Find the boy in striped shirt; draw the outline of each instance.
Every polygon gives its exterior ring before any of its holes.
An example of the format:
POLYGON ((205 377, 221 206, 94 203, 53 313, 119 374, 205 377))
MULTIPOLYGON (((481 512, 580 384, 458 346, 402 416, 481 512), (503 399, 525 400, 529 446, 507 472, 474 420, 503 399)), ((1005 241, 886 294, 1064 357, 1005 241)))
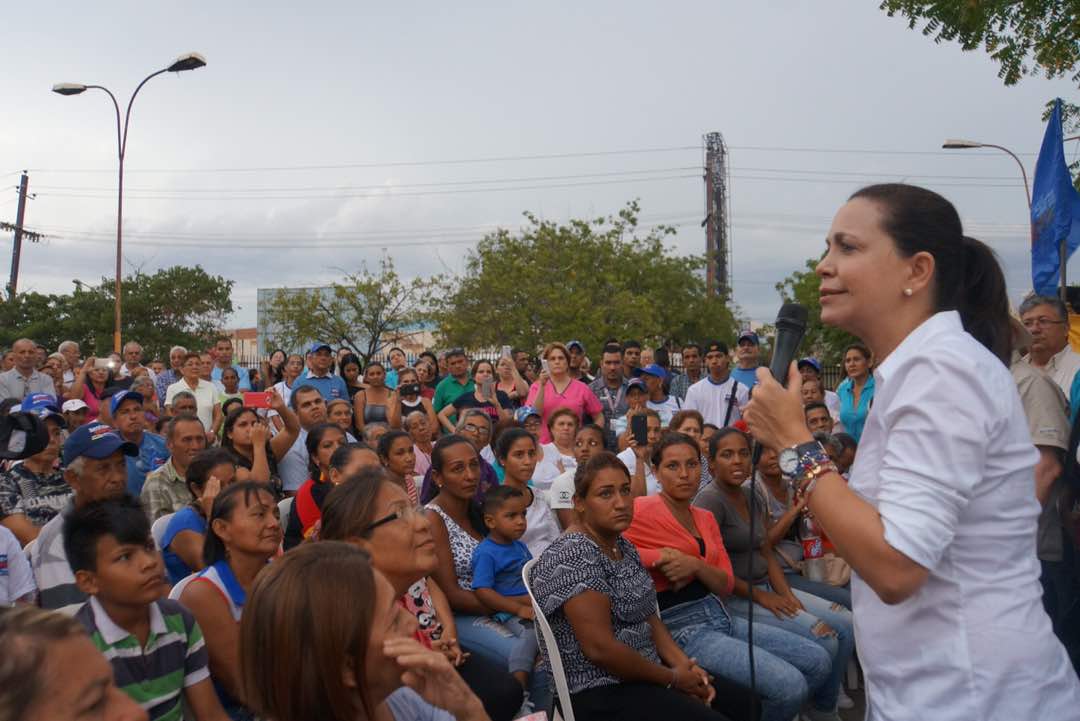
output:
POLYGON ((182 702, 186 703, 197 721, 228 721, 213 688, 208 669, 208 657, 201 631, 191 614, 179 604, 163 597, 167 590, 162 559, 153 542, 147 517, 139 501, 126 495, 118 499, 97 501, 75 509, 67 516, 63 534, 64 548, 79 589, 90 597, 74 617, 85 626, 94 644, 112 664, 117 686, 145 710, 151 720, 178 721, 184 718, 182 702))

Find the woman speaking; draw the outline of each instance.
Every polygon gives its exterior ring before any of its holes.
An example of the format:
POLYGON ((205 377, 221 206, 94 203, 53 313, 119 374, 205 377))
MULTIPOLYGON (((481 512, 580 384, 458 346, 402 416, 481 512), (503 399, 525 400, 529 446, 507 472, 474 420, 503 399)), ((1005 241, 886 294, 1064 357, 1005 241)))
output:
POLYGON ((848 485, 805 427, 797 372, 793 363, 785 390, 764 370, 744 417, 761 444, 778 450, 781 469, 794 478, 818 522, 855 572, 852 584, 856 638, 867 681, 868 721, 1077 718, 1080 713, 1080 683, 1043 610, 1034 538, 1039 507, 1035 496, 1033 470, 1037 457, 1006 361, 1009 356, 1008 304, 1003 274, 989 247, 964 236, 956 209, 940 195, 917 187, 890 183, 861 189, 837 212, 827 238, 827 253, 818 265, 822 321, 861 337, 876 358, 874 398, 848 485))

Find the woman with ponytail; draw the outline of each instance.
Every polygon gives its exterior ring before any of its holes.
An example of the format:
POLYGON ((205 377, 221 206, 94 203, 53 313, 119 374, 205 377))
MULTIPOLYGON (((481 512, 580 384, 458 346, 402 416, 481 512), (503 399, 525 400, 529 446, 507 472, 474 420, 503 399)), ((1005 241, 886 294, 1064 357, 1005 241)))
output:
POLYGON ((802 412, 799 375, 793 363, 786 390, 764 372, 743 417, 761 444, 778 450, 781 469, 793 477, 811 512, 853 570, 852 588, 857 644, 867 682, 868 719, 1070 718, 1080 706, 1080 682, 1042 607, 1035 539, 1038 510, 1033 470, 1038 458, 1007 363, 1010 351, 1008 304, 1002 271, 989 247, 964 235, 956 208, 936 193, 910 185, 886 184, 860 189, 837 213, 827 237, 827 253, 819 263, 822 322, 858 336, 874 355, 875 390, 848 485, 806 428, 802 412))

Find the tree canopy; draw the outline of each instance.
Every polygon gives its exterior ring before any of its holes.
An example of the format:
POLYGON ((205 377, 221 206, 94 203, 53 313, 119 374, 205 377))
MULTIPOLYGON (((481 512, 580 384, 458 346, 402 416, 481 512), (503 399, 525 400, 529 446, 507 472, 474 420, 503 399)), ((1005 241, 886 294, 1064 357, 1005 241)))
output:
POLYGON ((957 41, 965 51, 983 47, 999 65, 999 77, 1008 85, 1016 84, 1025 75, 1042 74, 1049 78, 1071 76, 1072 81, 1080 83, 1080 5, 1077 0, 986 0, 958 2, 954 0, 884 0, 880 6, 889 16, 900 15, 907 18, 910 29, 921 25, 923 34, 934 39, 936 43, 957 41))
MULTIPOLYGON (((175 266, 148 274, 138 271, 122 279, 122 336, 124 341, 136 340, 144 347, 144 357, 167 357, 170 346, 178 344, 193 348, 208 345, 220 330, 233 307, 230 297, 234 282, 219 276, 212 276, 200 267, 175 266)), ((13 300, 0 303, 0 345, 9 346, 20 337, 28 337, 54 351, 63 340, 77 340, 85 354, 106 354, 112 350, 114 295, 114 280, 104 278, 95 286, 80 284, 72 294, 44 294, 33 292, 17 294, 13 300)))
POLYGON ((268 346, 298 350, 316 340, 352 348, 366 365, 369 359, 390 343, 389 338, 404 330, 430 319, 430 306, 442 281, 442 277, 416 278, 407 282, 399 277, 390 258, 384 256, 377 271, 371 271, 363 264, 357 272, 344 273, 344 280, 323 288, 282 289, 275 293, 266 311, 271 330, 268 346))
POLYGON ((703 256, 678 256, 665 246, 664 242, 675 230, 660 225, 643 233, 638 227, 639 205, 631 201, 614 216, 555 223, 526 212, 527 226, 517 234, 503 228, 484 237, 468 256, 464 274, 447 281, 445 301, 433 313, 445 342, 471 348, 493 348, 504 343, 531 350, 551 341, 581 340, 594 356, 607 338, 634 339, 654 343, 700 341, 715 337, 732 340, 736 322, 724 298, 706 295, 703 256))

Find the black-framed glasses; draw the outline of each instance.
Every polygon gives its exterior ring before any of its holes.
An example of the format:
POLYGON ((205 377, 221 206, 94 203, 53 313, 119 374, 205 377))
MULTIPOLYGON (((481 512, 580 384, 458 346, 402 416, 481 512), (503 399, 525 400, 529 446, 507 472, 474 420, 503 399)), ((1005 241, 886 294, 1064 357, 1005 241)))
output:
POLYGON ((400 519, 404 520, 414 518, 420 510, 410 505, 393 511, 387 515, 372 522, 365 527, 360 533, 365 536, 378 527, 400 519))
POLYGON ((1054 325, 1060 325, 1065 323, 1065 321, 1052 319, 1045 317, 1040 317, 1033 319, 1027 319, 1022 321, 1023 326, 1028 329, 1032 328, 1036 326, 1041 327, 1046 327, 1054 325))

